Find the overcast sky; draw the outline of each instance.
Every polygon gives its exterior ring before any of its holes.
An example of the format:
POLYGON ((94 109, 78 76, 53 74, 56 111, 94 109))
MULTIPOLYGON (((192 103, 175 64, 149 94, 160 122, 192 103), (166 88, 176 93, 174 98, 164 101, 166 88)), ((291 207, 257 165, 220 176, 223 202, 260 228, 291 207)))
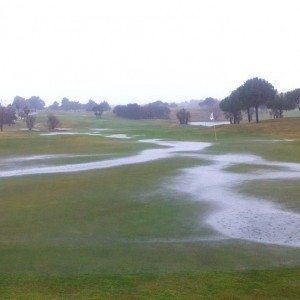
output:
POLYGON ((5 103, 11 102, 15 95, 26 97, 37 94, 49 104, 65 96, 73 100, 84 102, 91 98, 97 101, 107 100, 111 104, 134 102, 143 103, 160 99, 169 102, 212 97, 223 98, 239 85, 249 78, 259 76, 271 82, 280 92, 300 87, 300 0, 273 1, 263 0, 91 0, 0 0, 0 99, 5 103))

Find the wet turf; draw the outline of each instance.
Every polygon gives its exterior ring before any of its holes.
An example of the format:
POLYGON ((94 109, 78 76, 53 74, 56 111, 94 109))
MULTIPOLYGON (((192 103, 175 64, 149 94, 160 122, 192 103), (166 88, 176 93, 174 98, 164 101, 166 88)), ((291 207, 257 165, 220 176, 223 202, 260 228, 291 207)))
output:
MULTIPOLYGON (((246 269, 268 269, 280 266, 299 266, 299 249, 230 240, 212 241, 193 241, 194 237, 215 235, 211 229, 201 223, 201 217, 212 211, 210 204, 196 202, 183 190, 173 193, 163 188, 185 168, 210 164, 208 160, 189 157, 178 157, 154 162, 111 169, 72 174, 60 174, 1 179, 0 194, 1 202, 1 240, 0 249, 3 296, 46 297, 77 296, 106 297, 110 296, 139 297, 211 296, 265 298, 276 295, 294 298, 298 291, 297 269, 282 269, 271 271, 239 272, 246 269), (215 273, 216 270, 230 270, 236 273, 215 273), (118 274, 118 276, 104 277, 110 274, 118 274), (132 278, 126 274, 136 274, 132 278)), ((300 133, 295 130, 300 123, 298 119, 287 119, 276 125, 276 131, 272 127, 274 122, 217 128, 220 140, 206 151, 212 155, 230 152, 254 153, 273 160, 300 162, 300 133), (252 141, 259 139, 279 139, 292 138, 293 142, 266 143, 252 141)), ((11 132, 0 135, 0 152, 2 156, 54 154, 84 154, 120 156, 134 154, 152 145, 124 140, 84 135, 68 136, 41 136, 37 133, 11 132)), ((158 121, 129 121, 109 118, 105 121, 69 114, 63 118, 65 127, 74 127, 76 131, 89 132, 90 128, 113 128, 112 134, 143 135, 143 138, 166 138, 178 140, 213 141, 213 130, 180 126, 173 123, 158 121)), ((299 207, 297 189, 294 184, 290 190, 288 181, 284 191, 297 211, 299 207)), ((254 191, 272 190, 274 182, 270 181, 249 188, 254 191)), ((274 201, 285 205, 281 197, 276 198, 274 193, 274 201)), ((82 157, 78 162, 85 162, 87 158, 82 157)), ((271 196, 266 200, 273 201, 271 196)))

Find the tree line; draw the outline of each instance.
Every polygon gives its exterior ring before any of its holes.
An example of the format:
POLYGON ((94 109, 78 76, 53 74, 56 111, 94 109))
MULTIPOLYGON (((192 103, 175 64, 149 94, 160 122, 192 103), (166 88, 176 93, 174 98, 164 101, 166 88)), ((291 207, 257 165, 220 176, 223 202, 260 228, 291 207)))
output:
POLYGON ((134 103, 129 104, 125 105, 117 105, 113 110, 113 112, 116 116, 131 119, 169 119, 170 112, 169 105, 168 103, 165 103, 161 101, 155 101, 157 102, 150 103, 142 106, 138 104, 134 103))
MULTIPOLYGON (((59 104, 59 101, 55 101, 50 105, 46 108, 54 111, 58 110, 69 111, 78 111, 83 110, 90 111, 94 111, 94 108, 99 105, 99 104, 91 99, 86 103, 84 104, 78 101, 74 101, 67 99, 69 98, 64 97, 59 104)), ((38 96, 33 96, 27 99, 20 96, 16 96, 13 101, 11 105, 15 108, 19 116, 25 109, 29 109, 31 111, 36 111, 45 109, 45 102, 38 96)), ((106 109, 104 110, 109 110, 110 106, 108 105, 107 101, 102 101, 100 104, 106 109)))
POLYGON ((107 111, 111 109, 110 106, 107 101, 103 101, 100 103, 98 103, 91 99, 86 103, 85 104, 81 103, 78 101, 74 101, 67 99, 69 98, 64 97, 61 101, 61 103, 57 102, 58 101, 52 102, 54 103, 47 108, 54 111, 60 110, 67 111, 79 111, 84 110, 89 112, 102 110, 103 111, 107 111))
POLYGON ((37 96, 33 96, 27 99, 24 98, 20 96, 16 96, 13 101, 12 104, 12 105, 17 111, 18 115, 22 114, 23 111, 27 109, 32 110, 30 111, 35 111, 44 109, 45 105, 45 103, 41 98, 37 96))
POLYGON ((227 119, 229 119, 230 123, 237 124, 242 120, 242 111, 246 111, 248 122, 252 122, 253 115, 255 112, 255 119, 258 124, 259 121, 259 116, 258 112, 260 107, 264 106, 271 110, 272 116, 275 118, 279 118, 283 117, 283 111, 292 110, 297 107, 300 111, 300 89, 296 89, 285 93, 278 93, 274 86, 265 80, 260 78, 253 78, 248 80, 242 85, 235 90, 228 96, 220 102, 220 107, 223 111, 227 119))
MULTIPOLYGON (((248 122, 251 122, 255 113, 255 121, 259 123, 259 108, 264 107, 270 109, 271 113, 274 118, 282 118, 284 111, 295 109, 297 106, 300 111, 300 89, 295 89, 285 93, 278 93, 274 86, 265 80, 260 78, 253 78, 248 80, 229 94, 226 98, 220 101, 213 98, 207 98, 203 101, 196 101, 202 109, 211 111, 217 120, 220 114, 220 108, 224 113, 225 117, 231 123, 238 124, 242 119, 242 112, 246 112, 248 122)), ((35 117, 30 114, 34 111, 45 109, 45 102, 38 96, 33 96, 27 99, 20 96, 16 96, 11 104, 6 107, 0 106, 0 130, 2 131, 4 125, 12 125, 18 117, 26 121, 27 126, 30 131, 33 127, 35 122, 35 117)), ((136 103, 132 103, 125 105, 118 105, 112 110, 116 116, 131 119, 170 119, 170 108, 175 105, 160 101, 156 101, 145 105, 140 105, 136 103)), ((103 112, 112 109, 106 100, 98 103, 90 99, 85 105, 77 101, 72 101, 64 96, 60 104, 56 101, 46 109, 53 111, 61 110, 66 111, 77 111, 84 110, 93 112, 97 118, 101 118, 103 112)), ((184 108, 177 111, 176 116, 181 124, 187 124, 191 116, 189 112, 184 108)))

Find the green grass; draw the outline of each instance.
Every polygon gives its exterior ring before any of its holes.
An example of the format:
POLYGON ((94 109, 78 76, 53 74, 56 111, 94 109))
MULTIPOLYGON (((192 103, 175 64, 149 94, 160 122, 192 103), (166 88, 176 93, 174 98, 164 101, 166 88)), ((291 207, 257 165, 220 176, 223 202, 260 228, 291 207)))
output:
POLYGON ((300 213, 299 198, 299 192, 300 180, 280 180, 282 181, 274 180, 269 180, 267 181, 253 181, 243 185, 238 188, 239 192, 243 194, 259 197, 273 202, 282 205, 286 209, 300 213))
POLYGON ((256 173, 262 171, 270 171, 275 170, 279 170, 283 169, 277 166, 271 166, 255 164, 236 164, 234 165, 229 167, 225 169, 225 170, 230 172, 243 174, 252 173, 256 173))
MULTIPOLYGON (((1 179, 0 194, 0 290, 2 298, 50 299, 71 298, 172 298, 264 299, 277 298, 296 299, 299 294, 299 249, 229 240, 208 242, 186 241, 186 237, 195 238, 212 236, 213 231, 200 221, 201 217, 211 211, 212 206, 205 202, 196 202, 183 192, 175 193, 165 188, 171 179, 185 168, 210 163, 196 158, 176 158, 101 170, 75 173, 31 176, 1 179)), ((133 142, 139 138, 160 138, 174 140, 208 141, 214 144, 205 151, 210 154, 239 153, 252 153, 271 160, 300 162, 300 118, 288 118, 281 120, 270 120, 257 124, 246 124, 216 127, 218 140, 214 142, 214 128, 181 126, 171 121, 150 120, 146 121, 130 121, 106 115, 103 120, 97 120, 91 115, 70 113, 61 115, 62 127, 69 127, 84 134, 71 136, 41 136, 35 132, 11 131, 25 126, 20 124, 0 134, 0 156, 44 154, 92 154, 94 157, 60 158, 55 164, 91 161, 95 158, 104 159, 134 154, 152 145, 133 142), (112 128, 111 133, 123 133, 140 136, 131 141, 84 135, 91 128, 112 128), (293 141, 269 142, 274 139, 292 139, 293 141)), ((241 193, 257 196, 280 204, 293 211, 299 211, 299 181, 263 182, 251 182, 237 188, 241 193)), ((226 171, 241 173, 249 173, 263 170, 266 166, 237 164, 226 171)), ((42 125, 45 121, 45 114, 40 114, 37 119, 42 125)))
POLYGON ((206 272, 190 274, 150 275, 125 275, 95 276, 89 275, 69 277, 47 277, 43 276, 35 277, 0 277, 0 291, 2 299, 10 299, 14 298, 23 299, 63 299, 67 298, 88 299, 105 299, 109 298, 126 299, 197 299, 297 299, 300 292, 299 287, 300 269, 274 269, 272 270, 262 270, 238 272, 206 272))

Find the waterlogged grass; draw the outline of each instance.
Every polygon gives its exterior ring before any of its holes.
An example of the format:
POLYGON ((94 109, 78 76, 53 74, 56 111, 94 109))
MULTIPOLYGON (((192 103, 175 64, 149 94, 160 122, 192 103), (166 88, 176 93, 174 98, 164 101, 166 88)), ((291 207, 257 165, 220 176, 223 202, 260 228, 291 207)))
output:
POLYGON ((135 165, 96 171, 63 174, 30 176, 13 179, 3 179, 0 189, 1 205, 1 224, 0 235, 3 240, 13 237, 17 240, 41 238, 41 240, 53 237, 62 239, 69 236, 70 240, 78 234, 79 242, 81 237, 90 237, 90 241, 105 238, 141 238, 167 236, 176 237, 185 235, 190 228, 190 222, 194 222, 201 209, 197 203, 192 202, 188 205, 174 197, 165 196, 162 190, 163 186, 159 179, 172 174, 179 168, 202 163, 198 160, 188 159, 170 159, 162 162, 155 162, 140 166, 135 165), (186 213, 185 221, 180 221, 186 213), (194 214, 194 218, 189 217, 194 214))
POLYGON ((133 153, 139 150, 151 147, 151 145, 146 145, 142 143, 135 143, 125 140, 109 139, 102 136, 72 135, 41 136, 37 133, 28 133, 26 132, 22 134, 18 133, 11 133, 9 136, 6 132, 4 136, 0 136, 0 155, 5 156, 43 154, 104 154, 121 153, 119 154, 133 153))
POLYGON ((277 171, 282 169, 284 169, 277 166, 262 165, 256 164, 237 164, 233 165, 224 169, 224 171, 243 174, 251 173, 255 173, 263 171, 273 171, 271 170, 277 171))
MULTIPOLYGON (((218 234, 199 221, 213 209, 207 202, 194 202, 184 192, 176 193, 167 187, 171 178, 185 168, 210 163, 199 159, 178 157, 143 164, 131 165, 108 169, 75 173, 29 176, 0 179, 0 292, 2 298, 53 299, 58 298, 170 298, 264 299, 277 298, 297 299, 299 295, 299 249, 230 240, 200 241, 218 234)), ((95 159, 99 160, 133 154, 155 145, 124 140, 84 135, 92 128, 108 128, 113 129, 102 134, 126 133, 130 136, 138 135, 133 139, 158 138, 173 140, 209 141, 214 144, 205 151, 210 154, 239 153, 257 154, 269 160, 300 162, 300 117, 265 121, 259 124, 226 125, 216 127, 218 141, 214 142, 214 129, 179 125, 171 121, 150 120, 146 121, 133 121, 115 118, 108 114, 98 121, 92 114, 59 113, 63 127, 69 127, 83 135, 42 136, 38 133, 14 131, 0 133, 0 157, 50 154, 93 155, 82 157, 56 159, 53 164, 88 162, 95 159)), ((275 202, 292 211, 299 211, 299 181, 276 181, 249 182, 238 188, 242 195, 251 195, 275 202)), ((264 166, 239 164, 226 169, 230 172, 250 173, 273 168, 264 166)), ((45 131, 46 114, 38 115, 39 128, 45 131)), ((25 127, 21 124, 8 130, 25 127)))
POLYGON ((267 180, 261 181, 252 181, 239 187, 238 190, 240 193, 253 196, 271 201, 277 204, 280 204, 283 208, 287 210, 300 212, 299 192, 300 182, 299 180, 271 180, 265 181, 267 180))

